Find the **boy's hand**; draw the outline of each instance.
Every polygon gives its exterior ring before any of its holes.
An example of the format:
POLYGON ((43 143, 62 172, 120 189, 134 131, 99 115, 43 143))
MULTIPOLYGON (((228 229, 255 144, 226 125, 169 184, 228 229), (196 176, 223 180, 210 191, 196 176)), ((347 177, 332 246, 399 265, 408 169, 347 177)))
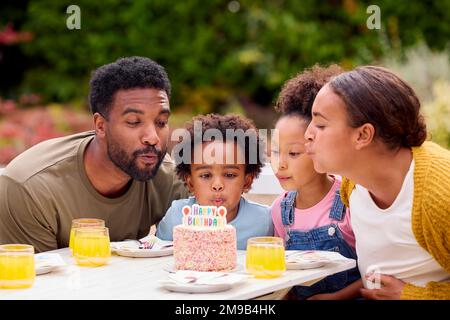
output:
MULTIPOLYGON (((381 274, 379 277, 381 288, 377 289, 366 289, 364 288, 360 289, 361 294, 365 299, 378 300, 399 300, 401 295, 402 290, 406 283, 392 276, 381 274)), ((370 281, 372 274, 366 275, 366 279, 370 281)))

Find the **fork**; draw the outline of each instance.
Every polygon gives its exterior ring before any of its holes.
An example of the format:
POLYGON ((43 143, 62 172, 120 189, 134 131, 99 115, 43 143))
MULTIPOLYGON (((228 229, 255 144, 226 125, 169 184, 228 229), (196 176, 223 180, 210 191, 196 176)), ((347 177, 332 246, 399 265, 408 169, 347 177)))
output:
POLYGON ((137 242, 139 245, 138 249, 151 249, 154 245, 156 242, 156 237, 151 237, 151 238, 144 240, 145 238, 139 240, 133 239, 126 239, 123 241, 130 241, 137 242))
POLYGON ((154 236, 150 236, 148 240, 137 240, 140 244, 139 249, 152 249, 157 240, 158 239, 154 236))

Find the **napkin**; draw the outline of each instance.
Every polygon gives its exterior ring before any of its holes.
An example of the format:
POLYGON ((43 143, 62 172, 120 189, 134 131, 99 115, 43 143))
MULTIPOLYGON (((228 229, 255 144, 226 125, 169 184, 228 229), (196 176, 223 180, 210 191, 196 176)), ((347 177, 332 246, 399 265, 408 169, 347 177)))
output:
POLYGON ((66 264, 60 255, 61 254, 53 253, 39 253, 34 255, 35 261, 35 268, 52 267, 58 267, 65 266, 66 264))
MULTIPOLYGON (((168 241, 162 240, 153 235, 149 235, 145 237, 139 240, 139 241, 141 244, 153 242, 153 246, 150 248, 154 250, 159 250, 174 246, 172 241, 168 241)), ((144 247, 141 245, 140 248, 144 247)))

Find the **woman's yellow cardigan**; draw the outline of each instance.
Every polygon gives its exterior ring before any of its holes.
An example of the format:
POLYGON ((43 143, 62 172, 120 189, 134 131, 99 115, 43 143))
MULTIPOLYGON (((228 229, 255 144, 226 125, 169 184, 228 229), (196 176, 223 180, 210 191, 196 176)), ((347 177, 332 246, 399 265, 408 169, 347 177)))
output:
MULTIPOLYGON (((414 190, 412 214, 412 229, 417 242, 450 274, 450 151, 443 148, 431 142, 426 142, 421 146, 412 148, 413 157, 415 162, 414 173, 414 190)), ((425 288, 406 283, 401 295, 401 299, 450 299, 450 282, 429 282, 425 288)), ((355 186, 353 182, 344 178, 341 187, 342 202, 348 206, 351 193, 355 186)))

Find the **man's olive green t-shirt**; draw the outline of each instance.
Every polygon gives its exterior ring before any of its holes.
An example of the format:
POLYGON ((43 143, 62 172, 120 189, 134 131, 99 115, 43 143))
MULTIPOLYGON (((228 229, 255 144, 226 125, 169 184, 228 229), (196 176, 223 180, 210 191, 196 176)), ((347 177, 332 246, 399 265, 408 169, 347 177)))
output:
POLYGON ((107 198, 98 193, 89 181, 84 168, 83 157, 85 149, 94 136, 94 132, 90 131, 46 141, 32 147, 13 160, 0 176, 0 244, 11 243, 24 243, 34 245, 36 252, 47 251, 68 246, 72 219, 80 218, 99 218, 104 220, 109 230, 111 241, 120 241, 126 239, 138 239, 148 234, 151 226, 161 220, 173 200, 187 197, 188 193, 184 185, 176 176, 173 163, 167 154, 155 177, 147 182, 132 181, 126 193, 116 198, 107 198))

